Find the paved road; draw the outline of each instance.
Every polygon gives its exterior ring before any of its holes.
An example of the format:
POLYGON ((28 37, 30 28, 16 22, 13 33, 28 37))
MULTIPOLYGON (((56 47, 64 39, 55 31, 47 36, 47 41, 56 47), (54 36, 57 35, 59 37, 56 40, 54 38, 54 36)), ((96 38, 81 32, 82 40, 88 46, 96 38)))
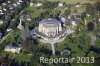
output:
POLYGON ((54 56, 55 54, 55 48, 54 43, 51 43, 52 53, 54 56))
POLYGON ((10 34, 14 31, 13 30, 10 32, 5 36, 1 39, 0 44, 2 44, 5 39, 10 35, 12 35, 10 34))

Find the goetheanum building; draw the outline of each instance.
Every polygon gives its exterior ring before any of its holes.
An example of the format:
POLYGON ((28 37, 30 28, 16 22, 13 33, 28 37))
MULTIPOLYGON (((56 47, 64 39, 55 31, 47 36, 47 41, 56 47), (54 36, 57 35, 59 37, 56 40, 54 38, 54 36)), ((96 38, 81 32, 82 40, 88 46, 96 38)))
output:
POLYGON ((64 36, 65 32, 66 33, 65 29, 61 26, 61 22, 56 19, 50 18, 46 19, 43 19, 43 20, 39 22, 39 26, 40 27, 36 28, 35 32, 37 35, 45 40, 49 41, 50 40, 57 40, 61 37, 64 36))
POLYGON ((36 28, 35 29, 35 33, 39 38, 40 36, 40 41, 44 43, 48 43, 51 44, 52 52, 52 54, 55 54, 55 49, 54 44, 57 43, 58 43, 64 40, 67 34, 71 33, 72 32, 68 30, 64 28, 63 29, 62 22, 61 21, 53 18, 49 18, 47 19, 43 19, 43 20, 39 22, 39 26, 36 28))

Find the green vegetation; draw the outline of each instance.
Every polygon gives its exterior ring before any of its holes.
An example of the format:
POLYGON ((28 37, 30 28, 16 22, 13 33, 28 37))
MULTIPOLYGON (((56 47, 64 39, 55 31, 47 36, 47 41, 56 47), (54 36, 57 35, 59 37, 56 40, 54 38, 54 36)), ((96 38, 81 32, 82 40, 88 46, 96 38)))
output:
POLYGON ((100 39, 97 39, 96 42, 96 47, 99 48, 100 48, 100 39))
POLYGON ((23 61, 29 62, 32 56, 31 54, 19 53, 21 54, 15 54, 15 60, 20 62, 23 61))
POLYGON ((38 17, 40 15, 41 11, 39 9, 31 7, 29 7, 24 10, 24 11, 26 15, 31 15, 32 18, 38 17))
MULTIPOLYGON (((14 62, 14 60, 20 64, 23 63, 30 62, 28 63, 32 66, 47 66, 50 64, 43 64, 39 63, 39 58, 42 56, 50 58, 68 57, 75 57, 79 56, 80 57, 84 57, 85 55, 90 57, 94 56, 96 59, 100 57, 100 54, 96 53, 92 51, 89 52, 90 46, 90 35, 95 35, 99 34, 99 27, 98 27, 100 23, 98 21, 99 17, 100 19, 100 14, 96 14, 100 12, 100 3, 96 3, 93 1, 90 2, 90 0, 66 0, 68 1, 62 0, 46 0, 48 1, 43 0, 43 6, 39 7, 31 7, 27 6, 23 11, 22 15, 26 17, 23 19, 24 26, 26 31, 29 29, 31 30, 36 27, 38 26, 40 20, 46 18, 56 18, 60 15, 61 16, 63 16, 67 18, 73 11, 77 13, 79 12, 79 13, 83 11, 81 18, 79 22, 78 27, 76 27, 76 29, 75 33, 68 35, 64 41, 60 43, 55 44, 56 50, 57 51, 60 53, 62 50, 67 48, 68 49, 71 51, 71 56, 56 55, 52 55, 51 52, 51 48, 50 44, 44 44, 40 42, 39 42, 37 38, 33 38, 29 36, 24 35, 25 41, 22 37, 22 34, 27 33, 25 32, 23 33, 21 30, 17 29, 17 25, 19 24, 19 18, 20 14, 19 16, 16 10, 17 15, 15 15, 15 19, 11 21, 9 26, 14 30, 6 39, 0 46, 0 63, 6 55, 9 55, 12 61, 13 64, 14 62), (11 43, 22 44, 23 48, 19 54, 8 53, 3 51, 5 46, 11 43), (94 28, 93 31, 89 31, 87 27, 87 25, 90 21, 91 22, 94 24, 94 28), (58 1, 63 2, 65 2, 63 7, 57 7, 58 3, 58 1), (77 8, 72 5, 75 5, 77 3, 81 3, 83 4, 78 10, 77 8), (26 18, 27 18, 27 14, 32 20, 28 21, 26 18), (91 4, 85 4, 82 3, 93 3, 91 4), (86 19, 86 23, 85 25, 85 21, 86 19), (49 2, 50 1, 52 2, 49 2), (94 3, 96 4, 93 4, 94 3), (95 18, 97 19, 94 19, 95 18)), ((76 64, 77 59, 70 65, 75 66, 96 66, 93 64, 76 64)), ((96 48, 100 48, 100 39, 97 39, 96 42, 96 48)), ((51 66, 63 66, 66 64, 51 64, 51 66)), ((38 2, 37 0, 33 0, 34 3, 38 2)), ((28 65, 24 65, 22 66, 26 66, 28 65)), ((97 60, 96 60, 97 62, 99 61, 97 60)), ((97 64, 99 63, 94 63, 97 64)))

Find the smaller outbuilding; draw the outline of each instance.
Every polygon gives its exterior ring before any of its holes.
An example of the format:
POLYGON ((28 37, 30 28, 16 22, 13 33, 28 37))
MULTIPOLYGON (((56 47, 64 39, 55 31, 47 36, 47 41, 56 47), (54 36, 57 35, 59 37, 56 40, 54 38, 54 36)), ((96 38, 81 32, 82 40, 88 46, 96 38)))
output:
POLYGON ((10 44, 6 46, 4 50, 5 51, 15 53, 20 53, 20 51, 22 48, 23 47, 19 44, 10 44))
POLYGON ((42 3, 38 3, 34 6, 37 7, 43 6, 42 5, 42 3))
POLYGON ((3 15, 4 13, 2 9, 0 9, 0 15, 3 15))
POLYGON ((61 51, 60 54, 63 55, 63 54, 66 55, 70 55, 71 53, 71 51, 67 49, 65 49, 61 51))
POLYGON ((80 6, 81 8, 81 4, 77 3, 76 5, 75 3, 75 7, 79 8, 80 6))
POLYGON ((12 31, 12 28, 7 28, 6 32, 7 31, 8 32, 12 31))
POLYGON ((59 2, 58 5, 58 7, 62 7, 63 5, 63 3, 59 2))
POLYGON ((69 19, 62 17, 60 18, 61 22, 65 25, 68 25, 77 26, 78 22, 77 20, 69 19))
POLYGON ((3 25, 4 21, 2 20, 0 20, 0 26, 3 25))
POLYGON ((19 2, 23 2, 23 0, 19 0, 19 2))

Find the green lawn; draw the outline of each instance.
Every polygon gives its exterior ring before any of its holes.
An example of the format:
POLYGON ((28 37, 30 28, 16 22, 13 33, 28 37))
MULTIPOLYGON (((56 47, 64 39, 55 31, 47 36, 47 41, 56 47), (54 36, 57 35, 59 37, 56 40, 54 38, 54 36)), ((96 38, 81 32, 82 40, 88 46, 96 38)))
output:
POLYGON ((29 55, 24 53, 19 53, 21 54, 15 54, 15 59, 18 61, 26 61, 26 62, 30 61, 30 60, 32 56, 33 55, 29 55))
POLYGON ((70 48, 72 52, 75 52, 74 57, 80 56, 81 58, 84 54, 77 46, 77 44, 70 42, 70 40, 68 38, 66 39, 65 40, 63 43, 57 45, 56 50, 62 51, 63 49, 68 47, 69 48, 70 48))
POLYGON ((97 39, 96 42, 96 47, 99 48, 100 48, 100 39, 97 39))
POLYGON ((14 41, 14 39, 12 38, 16 37, 16 43, 19 44, 17 43, 21 42, 19 34, 20 35, 21 34, 19 30, 17 29, 13 31, 3 42, 0 47, 0 51, 3 51, 6 45, 7 45, 14 41))
POLYGON ((32 18, 34 18, 39 16, 41 12, 41 10, 34 7, 29 7, 25 9, 26 14, 30 14, 32 18))

